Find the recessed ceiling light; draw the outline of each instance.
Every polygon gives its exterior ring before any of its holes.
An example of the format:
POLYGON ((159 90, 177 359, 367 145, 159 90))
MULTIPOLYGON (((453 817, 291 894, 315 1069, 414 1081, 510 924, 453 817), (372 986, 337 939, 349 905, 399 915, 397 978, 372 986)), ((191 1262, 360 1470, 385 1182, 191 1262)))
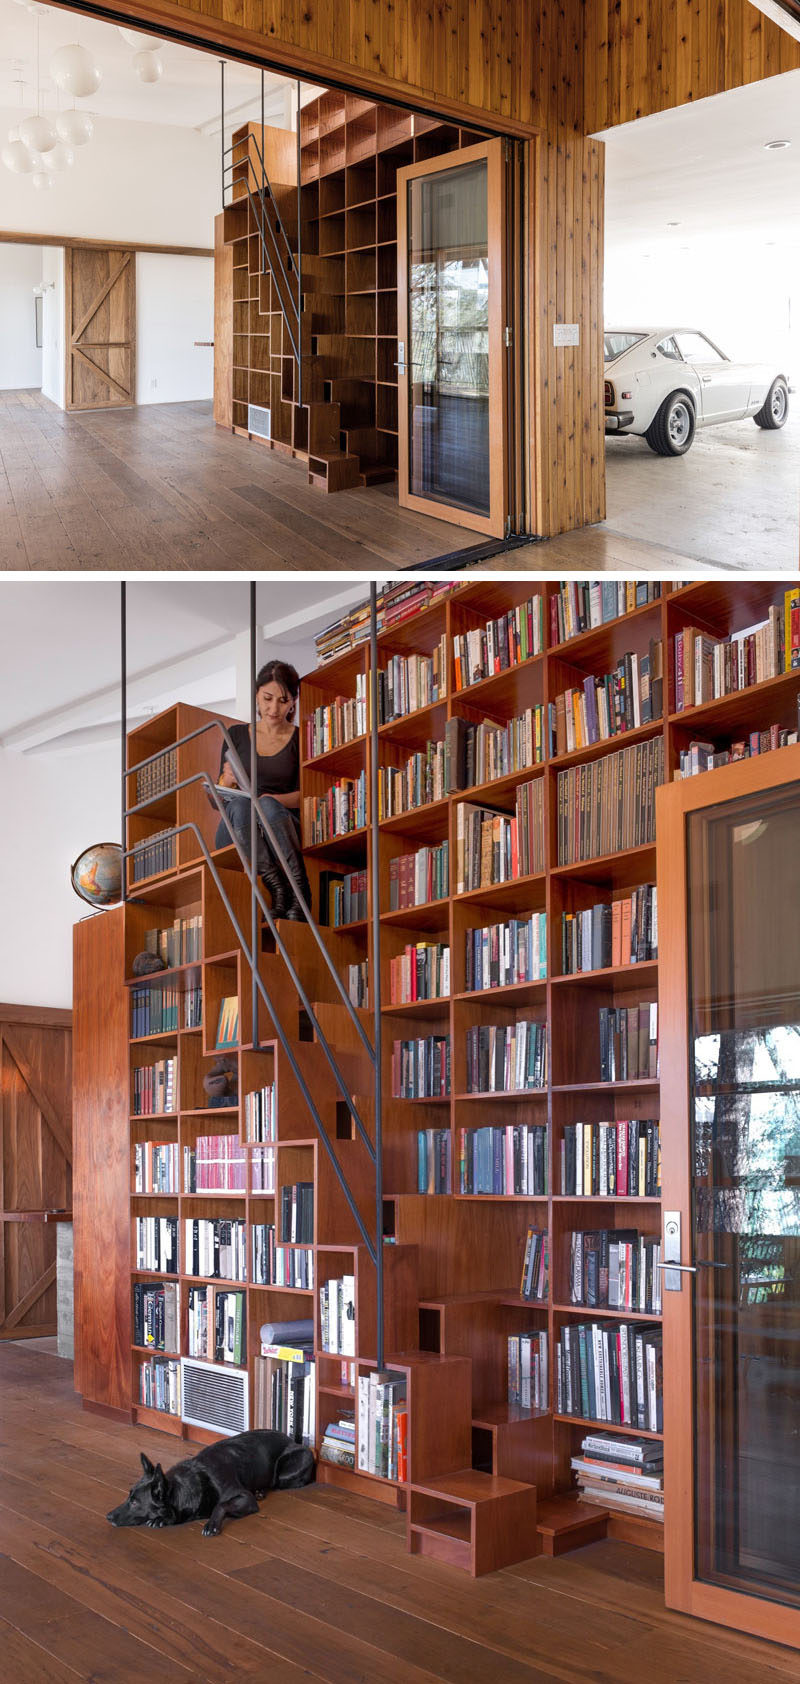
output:
POLYGON ((764 149, 769 150, 780 150, 789 148, 791 145, 791 140, 779 139, 765 143, 764 149))
POLYGON ((667 228, 676 228, 681 225, 679 221, 671 221, 666 224, 667 228))

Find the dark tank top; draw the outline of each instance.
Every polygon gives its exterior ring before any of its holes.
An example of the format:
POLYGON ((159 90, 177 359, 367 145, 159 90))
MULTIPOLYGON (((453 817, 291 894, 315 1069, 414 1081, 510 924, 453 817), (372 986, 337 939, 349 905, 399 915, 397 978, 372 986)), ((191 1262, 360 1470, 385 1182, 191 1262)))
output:
MULTIPOLYGON (((282 795, 293 793, 299 789, 299 732, 296 727, 290 739, 279 752, 271 756, 257 755, 257 796, 274 793, 282 795)), ((238 722, 229 727, 231 738, 248 777, 251 775, 251 751, 249 726, 238 722)), ((224 765, 226 749, 224 743, 220 761, 220 776, 224 765)))

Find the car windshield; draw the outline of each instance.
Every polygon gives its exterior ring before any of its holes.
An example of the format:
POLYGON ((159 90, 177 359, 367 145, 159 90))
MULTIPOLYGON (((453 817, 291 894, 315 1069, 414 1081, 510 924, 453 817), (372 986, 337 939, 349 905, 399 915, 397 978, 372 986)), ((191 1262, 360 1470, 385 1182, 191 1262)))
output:
POLYGON ((647 336, 643 333, 619 331, 617 332, 606 332, 604 336, 605 350, 605 362, 612 362, 621 356, 635 345, 642 342, 647 336))

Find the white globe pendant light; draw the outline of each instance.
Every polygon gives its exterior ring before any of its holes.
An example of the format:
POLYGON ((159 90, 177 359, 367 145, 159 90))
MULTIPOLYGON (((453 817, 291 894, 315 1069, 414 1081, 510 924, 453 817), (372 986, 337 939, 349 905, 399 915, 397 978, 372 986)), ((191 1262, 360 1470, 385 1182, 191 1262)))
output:
POLYGON ((142 83, 155 83, 160 79, 163 73, 163 64, 159 55, 151 50, 144 50, 134 54, 132 62, 136 74, 142 83))
POLYGON ((79 147, 88 143, 92 138, 94 131, 94 122, 89 112, 75 110, 60 113, 56 118, 55 126, 60 140, 70 147, 79 147))
POLYGON ((72 43, 57 50, 50 62, 50 74, 53 80, 61 90, 75 98, 88 97, 96 92, 102 79, 102 72, 95 62, 90 52, 78 43, 72 43))
POLYGON ((37 166, 38 160, 18 136, 13 140, 9 135, 9 142, 3 147, 1 155, 3 164, 13 173, 26 174, 34 170, 37 166))
POLYGON ((37 114, 24 119, 19 127, 20 137, 29 151, 43 154, 51 150, 57 143, 57 136, 54 128, 47 118, 41 114, 37 114))
POLYGON ((41 191, 50 190, 54 184, 52 175, 42 170, 37 170, 32 179, 34 188, 41 191))
POLYGON ((42 162, 44 169, 52 173, 58 173, 68 168, 74 164, 74 153, 71 147, 59 141, 53 149, 44 155, 42 162))

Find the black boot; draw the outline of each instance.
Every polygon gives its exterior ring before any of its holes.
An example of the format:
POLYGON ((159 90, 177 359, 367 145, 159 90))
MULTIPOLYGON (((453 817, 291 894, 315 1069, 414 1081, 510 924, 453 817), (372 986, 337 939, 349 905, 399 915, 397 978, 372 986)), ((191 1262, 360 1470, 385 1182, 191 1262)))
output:
MULTIPOLYGON (((293 888, 297 889, 303 896, 307 906, 311 911, 311 888, 301 859, 296 862, 291 861, 291 874, 293 888)), ((305 914, 295 894, 292 892, 285 915, 289 919, 295 921, 301 921, 305 919, 305 914)))
POLYGON ((277 864, 273 863, 260 873, 261 880, 269 891, 271 898, 271 910, 273 918, 283 918, 291 915, 290 908, 293 898, 290 894, 289 886, 283 873, 277 864))

